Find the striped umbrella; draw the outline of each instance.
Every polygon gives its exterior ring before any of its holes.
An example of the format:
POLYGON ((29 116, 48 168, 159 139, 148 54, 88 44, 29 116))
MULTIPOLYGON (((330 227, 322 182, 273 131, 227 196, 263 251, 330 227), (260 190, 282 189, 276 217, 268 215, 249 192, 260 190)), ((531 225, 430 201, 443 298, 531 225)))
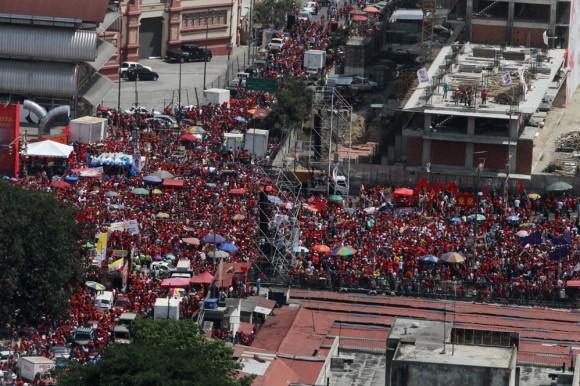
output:
POLYGON ((475 220, 481 222, 486 220, 486 217, 484 215, 480 214, 471 214, 473 215, 468 216, 468 218, 470 221, 474 221, 475 220))
POLYGON ((97 282, 93 281, 86 281, 85 283, 85 287, 86 286, 93 289, 98 291, 102 291, 105 290, 106 287, 103 285, 97 282))
POLYGON ((425 262, 430 263, 437 263, 439 260, 436 256, 432 255, 425 255, 427 256, 423 256, 419 257, 419 259, 425 262))
POLYGON ((456 252, 449 252, 444 254, 440 257, 441 261, 452 264, 457 264, 465 262, 465 257, 462 255, 456 252))
POLYGON ((188 238, 183 238, 182 240, 185 244, 189 245, 198 246, 200 245, 200 241, 198 238, 192 237, 186 237, 188 238))
POLYGON ((339 247, 334 249, 332 253, 333 257, 334 256, 346 257, 354 255, 357 251, 355 249, 347 246, 342 246, 344 247, 339 247))

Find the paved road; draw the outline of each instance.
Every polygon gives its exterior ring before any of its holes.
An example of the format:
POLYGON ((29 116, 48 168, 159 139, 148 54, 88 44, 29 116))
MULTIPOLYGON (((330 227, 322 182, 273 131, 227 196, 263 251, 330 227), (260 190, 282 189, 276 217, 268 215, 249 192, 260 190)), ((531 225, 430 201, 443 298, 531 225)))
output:
MULTIPOLYGON (((149 108, 160 110, 173 99, 177 104, 179 84, 179 63, 167 63, 159 59, 142 59, 140 63, 150 67, 159 74, 159 81, 141 81, 137 82, 121 81, 121 108, 126 109, 135 103, 137 97, 139 103, 149 108)), ((202 98, 204 62, 182 63, 182 105, 196 104, 195 89, 197 88, 199 98, 202 98)), ((206 88, 212 87, 212 81, 216 86, 218 77, 222 76, 221 84, 226 68, 227 56, 214 56, 211 62, 207 63, 206 88)), ((244 67, 244 58, 247 62, 248 49, 245 45, 234 49, 231 59, 235 73, 239 64, 241 71, 244 67)), ((103 98, 102 105, 116 107, 118 102, 118 83, 115 81, 115 86, 103 98)))

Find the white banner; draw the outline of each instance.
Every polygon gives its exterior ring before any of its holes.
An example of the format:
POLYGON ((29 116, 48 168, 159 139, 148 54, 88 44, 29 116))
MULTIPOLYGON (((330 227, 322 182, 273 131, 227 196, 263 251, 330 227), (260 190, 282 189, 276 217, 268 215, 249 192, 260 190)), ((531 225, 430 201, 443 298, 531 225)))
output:
POLYGON ((504 72, 501 76, 502 82, 502 86, 505 87, 512 87, 512 81, 511 76, 509 72, 504 72))
POLYGON ((419 81, 420 84, 429 83, 430 80, 428 72, 426 68, 422 68, 417 71, 417 77, 419 81))
POLYGON ((519 68, 518 69, 518 73, 519 79, 523 87, 524 95, 527 94, 528 90, 528 87, 525 78, 525 68, 521 67, 519 68))

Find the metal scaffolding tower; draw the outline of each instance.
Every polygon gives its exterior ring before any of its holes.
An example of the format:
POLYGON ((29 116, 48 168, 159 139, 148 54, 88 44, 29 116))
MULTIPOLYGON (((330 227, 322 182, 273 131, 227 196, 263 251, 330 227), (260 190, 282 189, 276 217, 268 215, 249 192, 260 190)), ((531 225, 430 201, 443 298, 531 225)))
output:
POLYGON ((425 51, 425 55, 426 61, 432 61, 434 29, 436 22, 436 9, 437 5, 436 0, 422 0, 421 4, 421 8, 423 12, 423 16, 421 36, 421 46, 425 51))
POLYGON ((292 171, 270 166, 258 167, 256 171, 256 177, 260 180, 268 179, 269 186, 274 188, 270 191, 264 191, 260 193, 257 210, 258 224, 254 244, 259 256, 255 262, 256 268, 267 276, 270 282, 286 285, 289 281, 289 273, 293 263, 296 248, 299 244, 299 225, 298 218, 301 207, 298 203, 302 192, 302 184, 292 171))
POLYGON ((308 158, 308 168, 311 172, 322 171, 327 173, 326 178, 320 181, 312 181, 310 191, 319 191, 328 194, 335 194, 348 196, 350 184, 350 162, 351 156, 350 151, 352 144, 352 107, 335 88, 323 87, 318 87, 313 94, 313 102, 312 111, 314 116, 312 129, 310 133, 310 140, 308 158), (340 156, 340 150, 341 146, 349 151, 346 156, 340 156))

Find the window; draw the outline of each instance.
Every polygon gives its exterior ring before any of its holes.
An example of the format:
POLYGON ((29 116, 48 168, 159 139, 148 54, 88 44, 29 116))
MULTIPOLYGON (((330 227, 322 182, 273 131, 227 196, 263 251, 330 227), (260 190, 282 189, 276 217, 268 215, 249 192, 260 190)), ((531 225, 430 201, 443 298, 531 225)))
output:
POLYGON ((227 10, 218 10, 216 11, 200 11, 193 13, 183 14, 182 19, 182 29, 202 29, 206 27, 206 26, 215 28, 224 27, 227 25, 227 10))

